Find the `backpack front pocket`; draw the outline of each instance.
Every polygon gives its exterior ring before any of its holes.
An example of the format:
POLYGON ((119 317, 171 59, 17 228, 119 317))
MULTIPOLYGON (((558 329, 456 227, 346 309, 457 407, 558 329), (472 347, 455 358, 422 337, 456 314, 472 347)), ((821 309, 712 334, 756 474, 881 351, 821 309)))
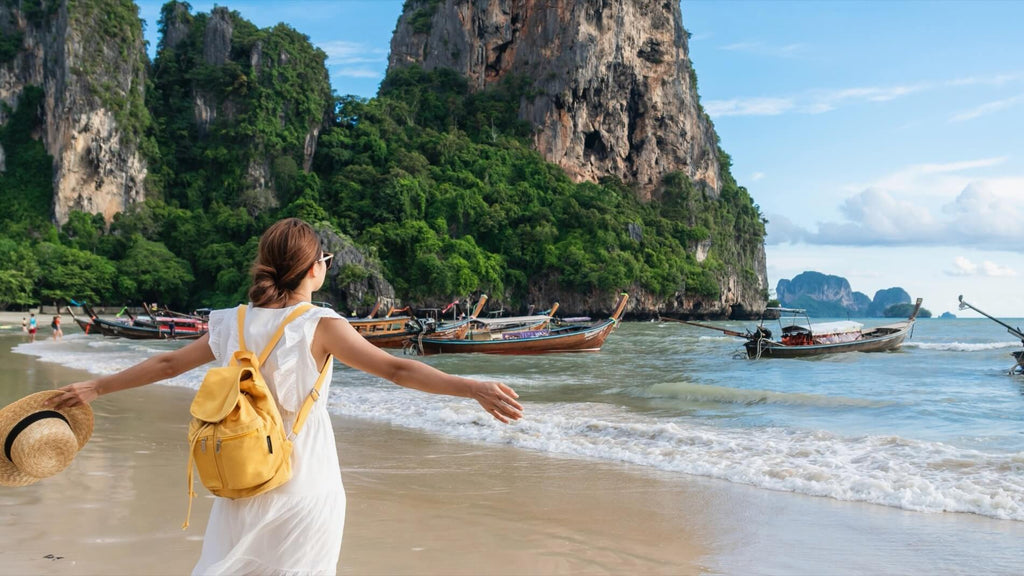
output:
POLYGON ((279 441, 268 434, 264 428, 261 427, 242 434, 214 438, 213 448, 224 487, 230 490, 246 489, 261 485, 274 477, 286 456, 285 448, 279 445, 279 441))

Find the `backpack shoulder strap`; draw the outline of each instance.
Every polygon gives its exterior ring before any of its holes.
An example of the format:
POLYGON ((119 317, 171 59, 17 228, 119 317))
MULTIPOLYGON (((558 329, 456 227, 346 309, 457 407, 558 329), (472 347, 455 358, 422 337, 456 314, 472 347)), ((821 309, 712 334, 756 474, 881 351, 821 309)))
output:
POLYGON ((237 314, 238 330, 238 336, 239 350, 245 351, 246 350, 244 334, 244 322, 247 309, 247 305, 239 305, 237 314))
POLYGON ((294 320, 312 308, 312 304, 307 303, 298 306, 291 312, 279 326, 258 358, 261 366, 264 363, 269 355, 283 335, 286 326, 294 320))
POLYGON ((294 439, 301 430, 311 410, 313 405, 320 396, 320 391, 333 361, 333 355, 328 355, 323 367, 314 386, 311 390, 297 414, 295 421, 292 428, 290 439, 294 439))

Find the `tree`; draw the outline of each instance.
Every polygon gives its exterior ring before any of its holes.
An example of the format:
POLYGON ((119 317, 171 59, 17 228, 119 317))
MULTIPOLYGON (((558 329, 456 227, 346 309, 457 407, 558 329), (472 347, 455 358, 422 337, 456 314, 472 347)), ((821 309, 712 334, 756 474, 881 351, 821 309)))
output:
POLYGON ((133 296, 140 297, 142 301, 183 304, 187 301, 189 290, 194 279, 190 265, 184 260, 175 256, 164 244, 147 240, 138 235, 132 239, 132 244, 123 260, 117 264, 120 275, 132 279, 136 288, 136 294, 123 294, 127 298, 133 296))
POLYGON ((117 275, 116 267, 106 258, 84 251, 49 242, 42 242, 35 247, 35 252, 41 271, 37 286, 37 294, 41 301, 65 302, 74 299, 95 302, 107 301, 113 292, 117 275))

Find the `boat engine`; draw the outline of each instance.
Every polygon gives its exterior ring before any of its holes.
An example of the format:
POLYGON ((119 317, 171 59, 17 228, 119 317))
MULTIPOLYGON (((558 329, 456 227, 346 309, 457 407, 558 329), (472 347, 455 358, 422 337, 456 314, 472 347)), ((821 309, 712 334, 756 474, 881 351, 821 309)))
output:
POLYGON ((772 340, 772 334, 771 330, 763 326, 758 326, 753 334, 752 338, 756 340, 772 340))

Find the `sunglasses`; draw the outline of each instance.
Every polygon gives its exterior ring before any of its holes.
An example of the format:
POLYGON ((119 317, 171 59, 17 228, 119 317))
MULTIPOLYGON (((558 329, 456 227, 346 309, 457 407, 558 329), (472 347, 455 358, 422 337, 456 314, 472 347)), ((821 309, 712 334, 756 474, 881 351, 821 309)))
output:
POLYGON ((325 252, 323 252, 321 258, 316 261, 319 262, 326 262, 326 269, 330 269, 333 263, 334 254, 325 252))

